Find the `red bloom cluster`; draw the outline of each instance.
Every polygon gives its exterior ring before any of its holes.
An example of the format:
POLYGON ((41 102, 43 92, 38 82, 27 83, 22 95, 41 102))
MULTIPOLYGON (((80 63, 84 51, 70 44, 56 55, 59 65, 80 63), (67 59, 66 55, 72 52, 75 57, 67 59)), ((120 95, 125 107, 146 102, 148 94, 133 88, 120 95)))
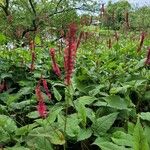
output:
POLYGON ((32 58, 32 60, 30 70, 32 73, 34 71, 35 67, 34 65, 35 59, 36 56, 34 51, 31 52, 32 58))
POLYGON ((150 47, 148 50, 147 57, 145 63, 145 64, 150 65, 150 47))
POLYGON ((48 87, 47 82, 44 78, 42 81, 43 82, 43 86, 45 90, 47 95, 49 98, 50 100, 51 98, 51 92, 50 94, 48 87))
POLYGON ((59 67, 57 63, 56 62, 55 53, 55 49, 53 48, 51 48, 49 52, 50 52, 50 55, 52 59, 52 67, 55 74, 59 77, 61 77, 61 72, 59 67))
MULTIPOLYGON (((76 34, 77 28, 76 24, 72 24, 74 23, 70 24, 68 34, 67 32, 66 45, 67 46, 64 51, 64 60, 65 76, 65 83, 66 85, 70 85, 71 83, 71 77, 73 72, 75 60, 76 53, 77 47, 77 43, 76 34)), ((79 45, 80 39, 78 42, 78 47, 79 45)))
POLYGON ((115 31, 115 35, 114 36, 118 43, 119 39, 119 33, 118 35, 117 31, 115 31))
POLYGON ((29 43, 29 48, 30 50, 34 50, 35 48, 35 44, 33 40, 32 39, 29 43))
POLYGON ((0 93, 4 90, 5 86, 5 82, 3 81, 0 85, 0 93))
POLYGON ((111 49, 112 47, 112 43, 111 38, 109 38, 108 43, 108 48, 111 49))
POLYGON ((84 32, 81 32, 77 41, 76 48, 76 52, 81 42, 81 40, 83 36, 84 32))
POLYGON ((37 86, 36 87, 35 91, 38 102, 37 110, 39 113, 40 117, 41 117, 45 118, 47 115, 46 105, 45 105, 43 96, 42 95, 41 88, 40 90, 40 85, 41 81, 42 81, 44 89, 45 89, 47 95, 51 100, 51 93, 49 91, 46 80, 44 78, 43 80, 41 76, 41 79, 39 81, 37 86))
POLYGON ((137 50, 138 53, 140 51, 142 47, 144 42, 145 36, 146 35, 145 32, 142 32, 140 42, 140 44, 137 50))
POLYGON ((103 16, 105 11, 104 4, 105 3, 101 4, 100 13, 101 16, 103 16))
POLYGON ((127 11, 125 14, 125 20, 127 28, 129 28, 129 13, 127 11))

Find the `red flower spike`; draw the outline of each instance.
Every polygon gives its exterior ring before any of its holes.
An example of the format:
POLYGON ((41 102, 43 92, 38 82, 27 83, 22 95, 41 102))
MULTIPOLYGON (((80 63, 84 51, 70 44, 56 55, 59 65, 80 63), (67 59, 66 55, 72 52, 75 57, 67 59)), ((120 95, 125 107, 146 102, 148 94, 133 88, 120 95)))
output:
POLYGON ((125 20, 127 28, 129 28, 129 13, 127 11, 125 15, 125 20))
POLYGON ((34 65, 35 59, 36 56, 34 51, 32 51, 32 60, 30 70, 32 73, 34 71, 35 67, 34 65))
POLYGON ((0 92, 2 92, 4 90, 5 86, 5 81, 3 81, 1 85, 0 83, 0 92))
POLYGON ((106 4, 102 4, 100 10, 100 16, 103 16, 105 11, 104 5, 106 4))
POLYGON ((59 77, 61 77, 61 72, 59 67, 57 63, 56 64, 55 53, 55 49, 53 48, 51 48, 50 51, 49 50, 52 60, 52 67, 55 74, 59 77))
POLYGON ((35 92, 36 92, 36 96, 38 101, 37 111, 38 111, 40 117, 46 117, 47 116, 46 105, 45 105, 43 97, 41 92, 40 85, 41 79, 36 87, 35 92))
POLYGON ((146 65, 150 65, 150 47, 148 50, 147 57, 145 63, 146 65))
POLYGON ((45 118, 47 116, 47 112, 45 103, 43 101, 39 101, 38 104, 37 109, 40 117, 45 118))
POLYGON ((119 36, 116 30, 115 32, 115 36, 114 34, 116 41, 117 39, 117 43, 119 40, 119 36))
POLYGON ((41 90, 40 89, 40 85, 37 85, 36 90, 35 88, 36 96, 38 101, 44 101, 43 97, 42 96, 41 90))
POLYGON ((43 86, 45 90, 47 95, 49 98, 50 100, 51 98, 51 92, 50 94, 48 87, 47 82, 44 78, 42 81, 43 82, 43 86))
POLYGON ((81 32, 79 36, 79 38, 76 45, 76 52, 80 44, 83 34, 83 32, 81 32))
POLYGON ((108 44, 108 48, 111 49, 112 47, 111 37, 110 39, 109 37, 108 44))
POLYGON ((34 50, 35 48, 35 44, 33 40, 29 42, 29 46, 30 50, 34 50))
POLYGON ((76 36, 77 26, 74 24, 70 24, 68 34, 67 32, 66 44, 67 46, 64 51, 64 60, 65 76, 65 83, 66 85, 70 85, 71 83, 71 79, 74 67, 76 52, 77 45, 76 36))
POLYGON ((145 36, 146 35, 145 32, 142 32, 140 42, 140 44, 137 50, 138 53, 140 51, 142 47, 144 42, 145 36))

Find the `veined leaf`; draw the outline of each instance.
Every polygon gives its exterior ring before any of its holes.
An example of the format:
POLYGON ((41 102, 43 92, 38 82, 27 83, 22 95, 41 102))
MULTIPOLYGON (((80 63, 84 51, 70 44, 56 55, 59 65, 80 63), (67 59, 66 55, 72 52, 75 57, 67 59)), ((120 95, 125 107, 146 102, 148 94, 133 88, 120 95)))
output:
POLYGON ((134 129, 133 140, 134 141, 133 144, 134 150, 149 150, 149 147, 148 142, 145 135, 143 131, 142 125, 141 125, 139 117, 138 118, 136 125, 134 129))
POLYGON ((104 116, 95 120, 95 121, 92 125, 92 127, 94 131, 95 135, 102 135, 106 133, 110 128, 113 124, 117 117, 118 113, 118 112, 114 113, 113 113, 106 116, 104 116))
POLYGON ((143 112, 140 114, 140 118, 143 120, 145 120, 150 121, 150 112, 143 112))

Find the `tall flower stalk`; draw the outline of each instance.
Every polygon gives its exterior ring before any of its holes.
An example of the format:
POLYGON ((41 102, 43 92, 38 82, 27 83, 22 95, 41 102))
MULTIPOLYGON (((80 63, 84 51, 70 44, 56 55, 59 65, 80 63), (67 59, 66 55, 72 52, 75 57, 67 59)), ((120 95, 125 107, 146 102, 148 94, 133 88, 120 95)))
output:
POLYGON ((146 59, 145 63, 146 65, 150 65, 150 48, 148 48, 147 58, 146 59))
POLYGON ((31 53, 32 59, 31 63, 30 72, 33 72, 35 68, 35 63, 34 65, 36 56, 34 49, 33 51, 32 49, 31 53))
POLYGON ((40 117, 45 118, 47 115, 46 104, 45 106, 43 95, 42 97, 42 93, 40 87, 40 81, 36 87, 35 91, 38 102, 37 109, 38 112, 40 117))
POLYGON ((55 74, 59 77, 61 77, 61 72, 59 67, 57 63, 56 64, 55 50, 54 48, 51 48, 49 52, 52 59, 52 67, 55 74))
POLYGON ((141 49, 144 43, 146 33, 145 35, 145 32, 142 32, 141 35, 139 47, 138 46, 137 52, 141 51, 141 49))
POLYGON ((65 83, 66 85, 70 85, 71 83, 71 79, 74 67, 75 61, 76 52, 77 48, 76 50, 77 46, 77 41, 76 36, 77 28, 76 24, 70 24, 68 33, 67 34, 66 43, 66 47, 64 51, 64 60, 65 76, 65 83))
POLYGON ((39 114, 40 117, 45 118, 47 115, 47 111, 43 96, 41 90, 41 81, 42 83, 44 88, 48 97, 49 97, 50 100, 51 98, 51 94, 48 88, 47 81, 46 80, 42 78, 42 75, 41 78, 38 83, 35 90, 36 96, 38 101, 37 110, 39 114))

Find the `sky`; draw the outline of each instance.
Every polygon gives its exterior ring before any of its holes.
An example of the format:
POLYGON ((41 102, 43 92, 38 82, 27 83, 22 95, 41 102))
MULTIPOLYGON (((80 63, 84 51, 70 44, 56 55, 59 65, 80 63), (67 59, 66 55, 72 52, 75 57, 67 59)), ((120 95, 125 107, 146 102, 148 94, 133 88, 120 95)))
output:
MULTIPOLYGON (((135 6, 142 7, 140 6, 149 5, 150 7, 150 0, 128 0, 129 2, 135 6)), ((103 2, 107 3, 109 0, 100 0, 103 2)), ((115 2, 120 0, 112 0, 112 2, 115 2)))

